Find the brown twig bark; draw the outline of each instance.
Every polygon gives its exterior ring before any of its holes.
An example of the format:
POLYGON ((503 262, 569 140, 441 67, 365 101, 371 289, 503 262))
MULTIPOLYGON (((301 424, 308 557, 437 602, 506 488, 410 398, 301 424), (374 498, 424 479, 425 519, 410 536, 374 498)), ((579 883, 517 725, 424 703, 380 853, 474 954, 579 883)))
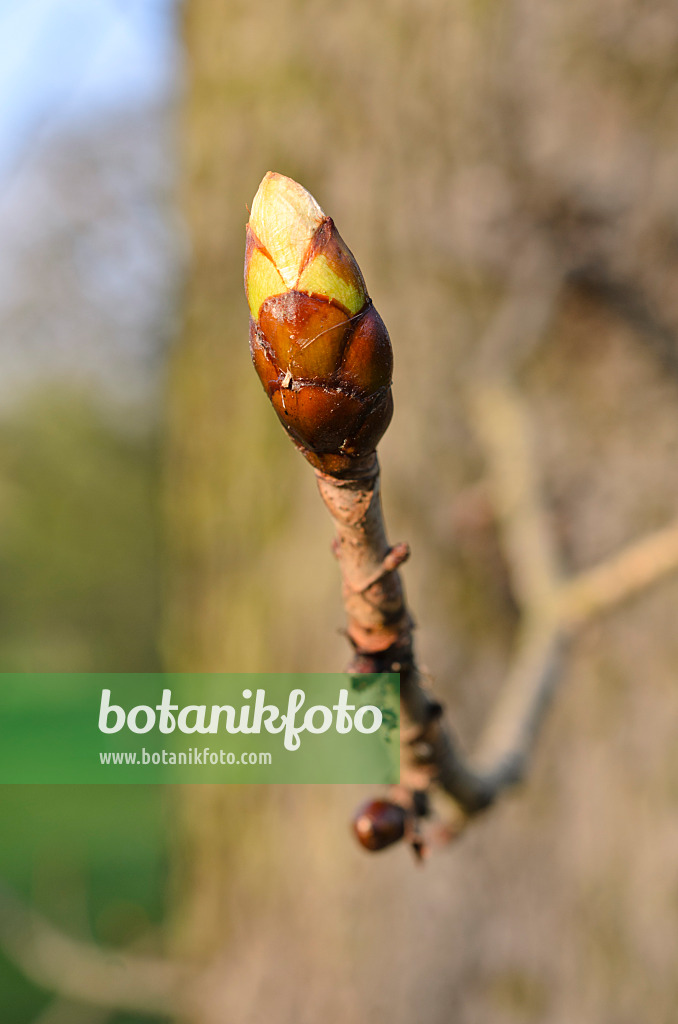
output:
POLYGON ((403 544, 392 549, 387 540, 381 504, 378 460, 375 454, 363 464, 352 479, 337 479, 316 471, 320 494, 333 519, 337 533, 334 549, 341 568, 344 602, 348 619, 347 634, 355 653, 348 670, 361 673, 400 672, 402 753, 400 795, 409 810, 416 806, 417 794, 427 790, 433 777, 464 806, 477 810, 488 803, 483 784, 461 758, 441 715, 441 704, 428 692, 416 663, 413 640, 413 622, 406 605, 403 586, 396 564, 407 558, 408 550, 403 544))
POLYGON ((418 670, 414 651, 412 618, 408 610, 398 568, 410 552, 406 545, 389 546, 381 508, 378 458, 365 459, 351 479, 339 479, 317 472, 318 487, 338 531, 334 548, 341 568, 348 637, 354 649, 350 672, 401 672, 401 783, 391 796, 415 816, 427 813, 426 793, 435 785, 450 796, 449 835, 456 834, 470 818, 491 805, 505 790, 523 780, 550 700, 562 676, 565 657, 573 634, 595 616, 631 597, 678 568, 678 521, 633 545, 603 564, 568 580, 563 577, 550 523, 542 498, 527 411, 512 378, 515 361, 533 350, 553 313, 564 277, 552 263, 545 263, 537 251, 517 270, 515 286, 485 338, 470 396, 471 416, 486 459, 490 494, 522 619, 513 660, 473 757, 463 757, 439 705, 418 670), (520 321, 525 325, 526 303, 531 336, 521 335, 520 321))

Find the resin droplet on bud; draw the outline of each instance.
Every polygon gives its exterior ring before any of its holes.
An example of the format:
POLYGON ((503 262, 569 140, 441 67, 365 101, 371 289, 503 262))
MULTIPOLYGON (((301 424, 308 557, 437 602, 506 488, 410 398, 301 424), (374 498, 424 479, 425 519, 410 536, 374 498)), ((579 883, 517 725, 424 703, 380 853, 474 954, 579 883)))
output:
POLYGON ((339 475, 350 470, 353 461, 373 452, 390 421, 393 407, 391 394, 392 352, 387 330, 369 298, 360 269, 330 218, 326 217, 313 197, 296 181, 274 172, 266 173, 253 202, 247 230, 245 285, 250 312, 250 348, 255 368, 283 425, 314 467, 339 475))

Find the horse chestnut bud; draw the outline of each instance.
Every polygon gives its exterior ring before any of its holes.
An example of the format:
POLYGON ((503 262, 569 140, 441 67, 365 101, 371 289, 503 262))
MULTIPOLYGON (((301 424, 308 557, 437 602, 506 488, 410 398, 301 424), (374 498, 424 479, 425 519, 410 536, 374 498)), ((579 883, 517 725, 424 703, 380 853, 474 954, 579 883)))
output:
POLYGON ((362 806, 356 814, 353 825, 358 841, 367 849, 374 852, 384 849, 402 839, 405 833, 407 814, 403 807, 390 801, 382 799, 375 799, 362 806))
POLYGON ((369 298, 360 269, 332 221, 300 184, 280 174, 268 172, 256 192, 246 233, 245 286, 250 312, 250 350, 255 368, 281 422, 315 468, 339 474, 351 467, 351 461, 371 453, 389 424, 393 409, 391 392, 392 352, 387 330, 369 298))

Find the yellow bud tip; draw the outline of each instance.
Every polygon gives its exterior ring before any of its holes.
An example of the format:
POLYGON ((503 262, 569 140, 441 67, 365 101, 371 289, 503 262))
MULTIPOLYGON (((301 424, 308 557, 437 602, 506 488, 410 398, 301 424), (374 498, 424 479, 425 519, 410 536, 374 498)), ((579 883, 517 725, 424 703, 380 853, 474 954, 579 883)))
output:
POLYGON ((297 281, 302 263, 312 240, 325 215, 312 195, 302 186, 292 179, 276 172, 269 171, 264 177, 253 200, 249 223, 256 236, 269 253, 287 288, 293 288, 297 281))

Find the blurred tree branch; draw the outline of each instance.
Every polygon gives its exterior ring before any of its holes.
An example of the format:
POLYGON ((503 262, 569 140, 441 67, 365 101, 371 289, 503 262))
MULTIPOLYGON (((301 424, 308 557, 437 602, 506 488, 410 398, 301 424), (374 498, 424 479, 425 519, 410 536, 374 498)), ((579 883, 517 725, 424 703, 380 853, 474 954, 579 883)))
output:
POLYGON ((27 907, 5 882, 0 884, 0 947, 10 961, 38 986, 59 995, 67 1000, 115 1010, 152 1015, 172 1015, 178 1007, 180 990, 186 980, 186 971, 162 959, 140 954, 131 954, 74 939, 62 932, 32 908, 27 907))
MULTIPOLYGON (((456 835, 474 815, 492 805, 505 790, 523 780, 552 695, 563 675, 565 656, 574 634, 594 618, 644 590, 678 569, 678 521, 631 545, 600 565, 565 579, 539 483, 529 413, 513 377, 519 364, 541 342, 568 275, 537 245, 519 262, 507 297, 484 337, 468 392, 470 416, 485 457, 489 494, 521 619, 512 663, 472 758, 463 757, 444 722, 441 707, 424 686, 413 655, 410 618, 403 600, 398 615, 409 626, 396 651, 383 651, 376 662, 359 655, 350 667, 358 671, 400 670, 403 713, 401 786, 392 789, 392 798, 416 817, 427 814, 425 792, 435 783, 447 792, 453 802, 448 835, 456 835)), ((362 519, 349 544, 338 544, 349 620, 354 612, 355 567, 363 557, 374 559, 373 537, 385 537, 378 504, 372 513, 380 519, 369 527, 362 519)), ((391 587, 402 593, 397 572, 390 568, 370 595, 373 604, 383 601, 386 577, 392 576, 391 587)), ((320 489, 336 523, 342 520, 327 497, 326 483, 320 489)), ((382 561, 388 549, 383 541, 376 548, 382 561)), ((412 834, 416 845, 421 841, 417 826, 412 834)), ((364 808, 357 818, 364 821, 364 808)))

